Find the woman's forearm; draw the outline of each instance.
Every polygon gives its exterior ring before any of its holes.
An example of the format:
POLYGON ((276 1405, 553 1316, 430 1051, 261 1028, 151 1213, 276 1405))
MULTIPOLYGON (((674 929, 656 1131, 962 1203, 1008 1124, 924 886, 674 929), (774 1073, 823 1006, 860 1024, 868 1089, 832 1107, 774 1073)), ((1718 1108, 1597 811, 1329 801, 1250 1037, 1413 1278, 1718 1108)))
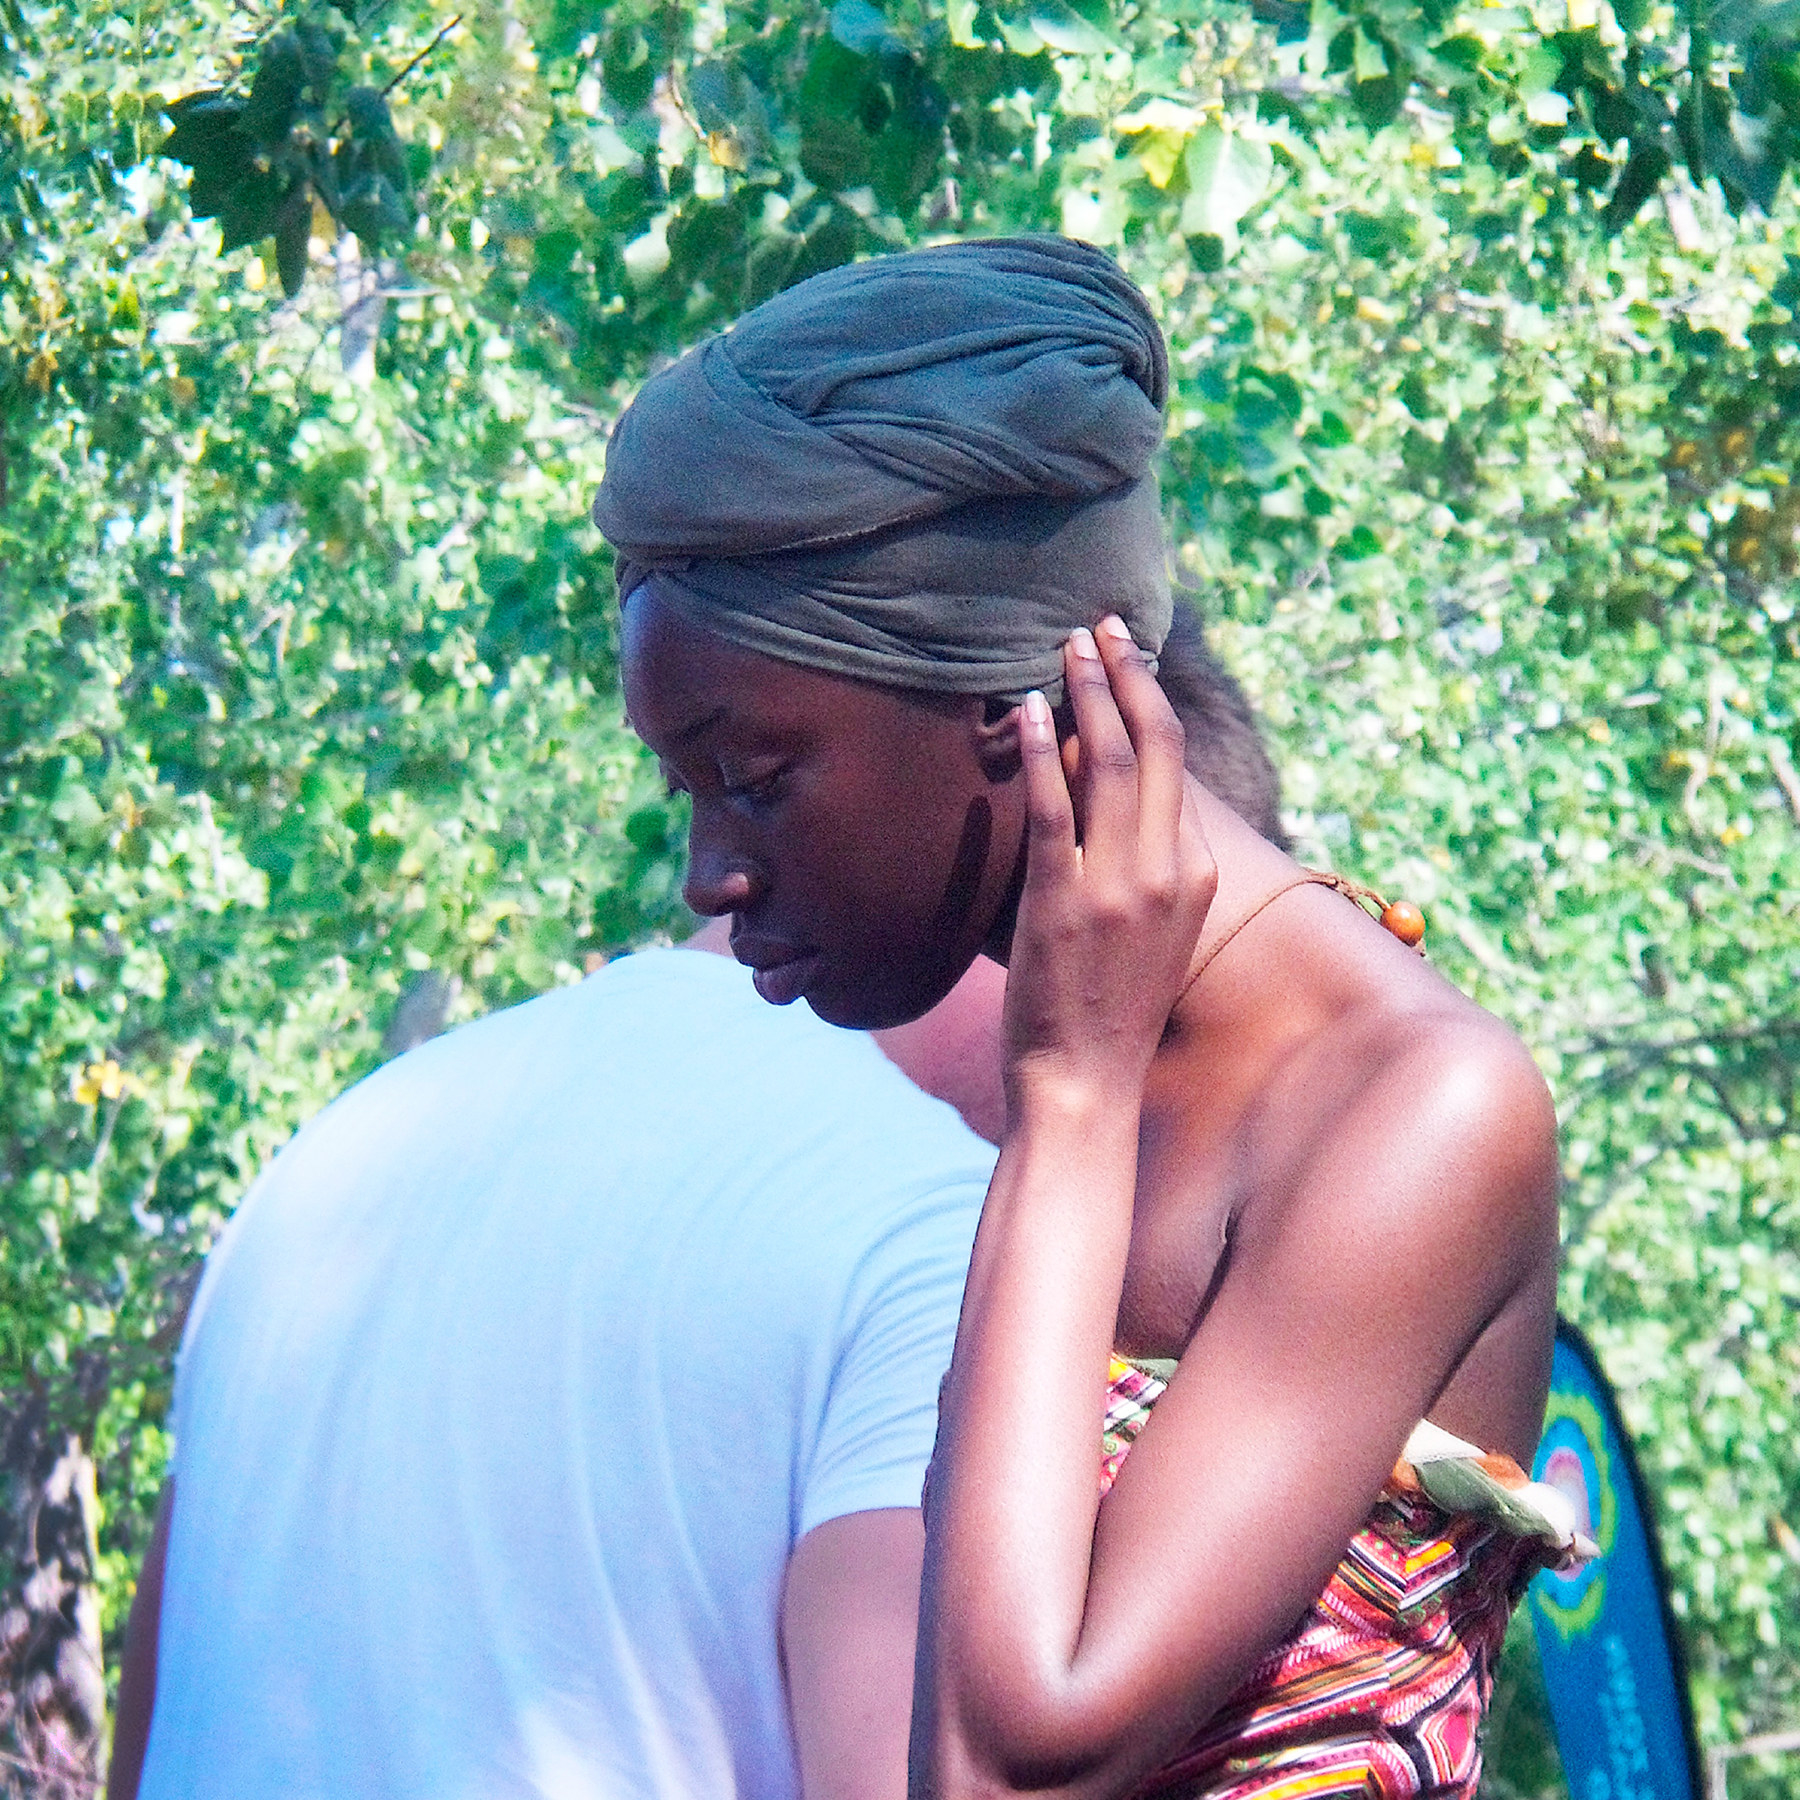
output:
POLYGON ((1096 1652, 1089 1623, 1105 1384, 1131 1237, 1143 1087, 1175 999, 1187 980, 1217 872, 1189 799, 1179 724, 1120 619, 1072 635, 1063 666, 1077 731, 1074 794, 1044 695, 1028 694, 1016 720, 1028 815, 1028 866, 1012 932, 1006 1015, 1009 1130, 977 1234, 934 1476, 915 1701, 914 1791, 937 1800, 1036 1792, 1113 1793, 1130 1777, 1135 1718, 1124 1661, 1131 1634, 1110 1630, 1096 1652))
POLYGON ((1136 1098, 1065 1091, 1024 1097, 995 1173, 974 1251, 934 1480, 921 1681, 929 1682, 934 1796, 947 1800, 965 1787, 956 1771, 1021 1789, 1061 1784, 1095 1752, 1095 1711, 1079 1659, 1098 1500, 1099 1436, 1107 1371, 1131 1230, 1139 1129, 1136 1098))

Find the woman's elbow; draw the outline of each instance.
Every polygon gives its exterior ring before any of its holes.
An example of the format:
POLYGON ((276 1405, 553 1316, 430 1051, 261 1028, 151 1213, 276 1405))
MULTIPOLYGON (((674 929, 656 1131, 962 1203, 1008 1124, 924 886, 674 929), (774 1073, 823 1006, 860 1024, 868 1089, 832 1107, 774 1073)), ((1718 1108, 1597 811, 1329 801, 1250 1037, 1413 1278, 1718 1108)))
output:
POLYGON ((990 1704, 937 1709, 937 1724, 915 1735, 913 1776, 908 1800, 1108 1800, 1127 1791, 1139 1768, 1109 1719, 1096 1717, 1090 1709, 1068 1701, 1014 1695, 990 1704))

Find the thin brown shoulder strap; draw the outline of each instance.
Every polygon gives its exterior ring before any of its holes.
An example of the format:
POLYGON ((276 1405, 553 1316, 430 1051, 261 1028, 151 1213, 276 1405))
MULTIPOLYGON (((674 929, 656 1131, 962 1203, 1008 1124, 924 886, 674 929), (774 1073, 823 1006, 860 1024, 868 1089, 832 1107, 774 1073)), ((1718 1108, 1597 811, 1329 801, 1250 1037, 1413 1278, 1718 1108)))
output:
POLYGON ((1342 878, 1329 873, 1307 869, 1303 870, 1274 888, 1241 917, 1211 946, 1186 985, 1191 987, 1225 948, 1234 940, 1237 935, 1271 905, 1286 894, 1303 885, 1322 885, 1338 888, 1342 878))
POLYGON ((1299 872, 1270 891, 1228 929, 1209 949, 1176 997, 1177 1005, 1216 958, 1242 930, 1278 899, 1301 886, 1318 885, 1333 889, 1354 903, 1371 902, 1380 911, 1385 911, 1387 903, 1376 891, 1335 872, 1301 868, 1299 872))

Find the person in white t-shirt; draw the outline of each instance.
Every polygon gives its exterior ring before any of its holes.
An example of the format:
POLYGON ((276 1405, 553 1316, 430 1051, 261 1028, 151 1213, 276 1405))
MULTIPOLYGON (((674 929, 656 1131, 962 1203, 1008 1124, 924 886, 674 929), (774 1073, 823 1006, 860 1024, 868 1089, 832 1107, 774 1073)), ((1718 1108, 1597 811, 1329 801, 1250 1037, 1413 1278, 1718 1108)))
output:
POLYGON ((917 1507, 975 1223, 994 1155, 947 1106, 914 1087, 868 1038, 759 1001, 746 969, 715 955, 655 950, 619 960, 586 981, 464 1028, 382 1068, 303 1131, 258 1184, 215 1251, 189 1321, 177 1385, 175 1491, 163 1584, 154 1716, 139 1791, 145 1798, 406 1796, 410 1800, 678 1796, 785 1800, 801 1791, 779 1653, 781 1593, 794 1547, 839 1520, 917 1507))
MULTIPOLYGON (((448 1800, 896 1800, 903 1792, 923 1532, 918 1507, 972 1236, 1003 1120, 998 1039, 1003 972, 983 959, 932 1015, 872 1039, 760 1001, 732 961, 718 920, 683 949, 624 957, 585 982, 458 1030, 381 1069, 307 1126, 258 1183, 212 1256, 186 1331, 176 1388, 176 1470, 138 1590, 114 1736, 113 1799, 265 1795, 448 1800)), ((1236 688, 1186 626, 1166 650, 1162 680, 1190 729, 1189 761, 1255 825, 1278 835, 1274 777, 1236 688)))

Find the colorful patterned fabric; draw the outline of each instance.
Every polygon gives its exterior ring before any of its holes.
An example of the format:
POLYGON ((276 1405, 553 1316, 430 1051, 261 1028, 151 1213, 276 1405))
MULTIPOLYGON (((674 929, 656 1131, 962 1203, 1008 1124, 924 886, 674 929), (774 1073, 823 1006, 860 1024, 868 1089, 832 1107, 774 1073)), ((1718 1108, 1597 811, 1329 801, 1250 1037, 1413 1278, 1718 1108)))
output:
MULTIPOLYGON (((1509 1616, 1532 1573, 1560 1556, 1553 1522, 1542 1536, 1522 1533, 1500 1505, 1452 1512, 1431 1499, 1412 1464, 1402 1460, 1317 1601, 1291 1633, 1269 1651, 1204 1729, 1176 1758, 1136 1791, 1144 1800, 1475 1800, 1481 1771, 1480 1733, 1509 1616)), ((1112 1365, 1103 1437, 1102 1492, 1109 1491, 1166 1383, 1157 1375, 1116 1358, 1112 1365)), ((1508 1458, 1485 1457, 1480 1466, 1516 1499, 1530 1491, 1508 1458)))

